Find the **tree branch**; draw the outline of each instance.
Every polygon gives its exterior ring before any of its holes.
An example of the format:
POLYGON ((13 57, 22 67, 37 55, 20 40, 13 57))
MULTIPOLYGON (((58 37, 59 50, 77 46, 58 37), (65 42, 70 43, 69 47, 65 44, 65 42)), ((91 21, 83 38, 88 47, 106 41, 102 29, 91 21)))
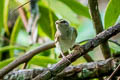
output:
MULTIPOLYGON (((107 40, 111 37, 115 35, 120 32, 120 24, 119 24, 115 25, 115 26, 108 29, 104 31, 99 34, 93 39, 89 41, 85 44, 80 47, 81 48, 83 49, 82 53, 78 48, 78 50, 74 50, 72 54, 71 56, 71 54, 66 57, 72 62, 79 58, 80 57, 96 47, 103 42, 107 40)), ((55 46, 54 42, 50 42, 52 43, 48 43, 41 46, 33 50, 28 52, 22 56, 18 58, 14 61, 9 64, 2 69, 0 71, 0 78, 1 78, 6 74, 12 70, 19 65, 27 61, 33 57, 33 56, 42 51, 44 51, 51 48, 55 47, 55 46)), ((50 68, 50 70, 48 70, 44 71, 41 75, 39 75, 34 79, 39 79, 46 80, 50 79, 53 75, 55 75, 60 72, 64 69, 70 64, 67 60, 61 59, 58 63, 50 68), (47 74, 44 74, 45 73, 47 74)))
MULTIPOLYGON (((94 78, 102 77, 107 76, 113 71, 115 67, 113 67, 120 63, 120 57, 118 57, 114 59, 112 58, 110 58, 106 60, 103 60, 94 62, 86 63, 75 66, 70 66, 66 68, 61 72, 52 77, 52 80, 76 80, 76 79, 79 80, 86 80, 94 78)), ((30 80, 36 76, 36 75, 40 74, 47 69, 44 68, 42 69, 27 69, 15 71, 11 72, 4 77, 5 80, 16 80, 20 77, 18 76, 23 76, 24 80, 30 80)), ((115 75, 120 75, 120 71, 118 74, 115 75)))
POLYGON ((32 57, 41 52, 49 49, 55 47, 55 46, 54 42, 49 42, 51 43, 47 43, 37 48, 26 53, 22 56, 18 58, 6 66, 2 69, 0 71, 0 78, 1 78, 6 74, 19 65, 25 62, 26 62, 32 58, 32 57))
MULTIPOLYGON (((102 22, 100 16, 99 9, 98 8, 98 4, 97 0, 88 0, 89 5, 92 19, 93 21, 94 27, 95 29, 97 34, 98 34, 104 30, 103 27, 102 22)), ((107 41, 106 41, 100 45, 103 55, 105 59, 109 58, 111 56, 110 51, 110 49, 107 41)))
POLYGON ((66 57, 70 60, 69 61, 67 60, 63 59, 60 61, 55 65, 48 70, 47 70, 40 74, 32 80, 47 80, 51 78, 51 77, 56 75, 58 73, 65 69, 70 63, 68 62, 70 61, 73 62, 74 61, 83 55, 84 55, 89 51, 96 47, 100 44, 104 42, 110 38, 111 37, 115 35, 120 32, 120 24, 117 24, 117 25, 106 30, 97 35, 95 38, 89 41, 84 45, 81 46, 78 50, 74 50, 72 54, 71 56, 71 54, 66 57), (82 51, 81 53, 81 49, 82 47, 82 51))

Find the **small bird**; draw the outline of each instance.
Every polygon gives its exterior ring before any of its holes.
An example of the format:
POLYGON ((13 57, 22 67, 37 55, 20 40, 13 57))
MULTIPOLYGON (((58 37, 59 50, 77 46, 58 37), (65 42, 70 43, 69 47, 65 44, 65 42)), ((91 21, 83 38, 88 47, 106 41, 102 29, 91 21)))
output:
POLYGON ((69 21, 67 21, 63 19, 60 19, 55 22, 56 26, 55 42, 56 47, 56 49, 57 47, 60 52, 62 57, 66 59, 67 59, 65 53, 69 51, 68 50, 74 46, 77 35, 77 32, 75 28, 70 26, 68 22, 69 21))

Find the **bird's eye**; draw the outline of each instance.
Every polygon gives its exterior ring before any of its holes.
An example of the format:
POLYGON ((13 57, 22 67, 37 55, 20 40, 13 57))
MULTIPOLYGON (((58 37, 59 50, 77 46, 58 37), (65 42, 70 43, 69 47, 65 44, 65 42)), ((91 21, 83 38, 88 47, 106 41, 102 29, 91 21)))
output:
POLYGON ((61 21, 61 23, 66 23, 66 21, 61 21))

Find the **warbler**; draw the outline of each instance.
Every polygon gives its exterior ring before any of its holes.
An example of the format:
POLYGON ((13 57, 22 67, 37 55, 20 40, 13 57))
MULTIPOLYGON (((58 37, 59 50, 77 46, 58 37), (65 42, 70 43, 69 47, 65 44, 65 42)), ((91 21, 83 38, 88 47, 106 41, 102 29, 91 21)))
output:
POLYGON ((73 47, 75 43, 75 41, 77 37, 77 32, 75 28, 70 26, 68 21, 67 21, 63 19, 60 19, 55 22, 56 26, 55 41, 56 48, 58 49, 61 54, 62 57, 65 58, 66 58, 66 54, 64 53, 67 53, 69 49, 73 47))

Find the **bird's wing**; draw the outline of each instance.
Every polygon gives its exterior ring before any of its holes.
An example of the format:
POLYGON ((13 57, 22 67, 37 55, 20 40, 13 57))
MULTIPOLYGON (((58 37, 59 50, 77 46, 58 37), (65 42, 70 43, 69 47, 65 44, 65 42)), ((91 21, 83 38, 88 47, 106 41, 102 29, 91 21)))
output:
POLYGON ((73 27, 71 27, 72 31, 71 36, 72 37, 74 33, 75 35, 73 36, 77 37, 77 30, 73 27))
POLYGON ((60 35, 59 34, 57 31, 55 34, 55 42, 56 44, 58 40, 60 35))
POLYGON ((78 34, 76 29, 73 27, 74 32, 76 35, 75 34, 76 38, 78 34))

